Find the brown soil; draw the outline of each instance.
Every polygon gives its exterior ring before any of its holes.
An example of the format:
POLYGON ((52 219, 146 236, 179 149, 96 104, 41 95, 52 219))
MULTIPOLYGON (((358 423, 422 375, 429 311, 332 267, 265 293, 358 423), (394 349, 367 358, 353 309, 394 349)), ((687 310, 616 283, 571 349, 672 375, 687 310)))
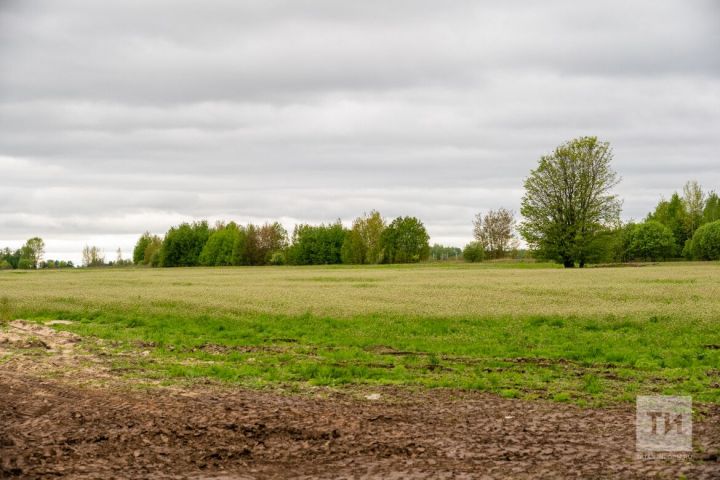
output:
POLYGON ((695 454, 691 460, 643 460, 636 458, 634 439, 634 411, 631 405, 606 409, 584 409, 564 404, 503 399, 493 395, 445 390, 417 391, 394 388, 334 391, 320 389, 293 396, 275 392, 202 386, 190 388, 155 388, 145 391, 131 390, 120 382, 104 382, 106 386, 81 386, 83 373, 109 375, 102 367, 75 371, 78 378, 50 378, 38 369, 27 372, 18 367, 51 362, 47 351, 64 351, 65 358, 72 358, 76 337, 60 338, 45 330, 32 335, 46 346, 29 343, 16 332, 11 346, 37 355, 17 355, 0 365, 0 478, 193 478, 216 479, 277 478, 617 478, 720 478, 720 407, 700 406, 703 414, 694 423, 695 454))

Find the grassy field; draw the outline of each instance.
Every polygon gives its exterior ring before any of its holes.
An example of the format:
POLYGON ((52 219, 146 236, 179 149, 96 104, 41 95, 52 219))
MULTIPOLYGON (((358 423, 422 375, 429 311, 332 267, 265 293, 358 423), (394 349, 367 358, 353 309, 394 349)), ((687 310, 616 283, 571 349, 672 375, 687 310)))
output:
POLYGON ((696 401, 720 402, 720 264, 680 263, 636 268, 600 268, 564 270, 541 264, 426 265, 355 267, 251 267, 204 269, 120 269, 0 273, 0 297, 6 297, 5 316, 37 320, 70 319, 74 323, 55 327, 105 341, 96 344, 111 352, 144 351, 146 355, 118 356, 114 368, 131 378, 166 382, 206 378, 252 386, 279 385, 292 390, 312 385, 389 384, 475 389, 495 392, 507 397, 544 398, 592 405, 633 400, 638 393, 692 394, 696 401))

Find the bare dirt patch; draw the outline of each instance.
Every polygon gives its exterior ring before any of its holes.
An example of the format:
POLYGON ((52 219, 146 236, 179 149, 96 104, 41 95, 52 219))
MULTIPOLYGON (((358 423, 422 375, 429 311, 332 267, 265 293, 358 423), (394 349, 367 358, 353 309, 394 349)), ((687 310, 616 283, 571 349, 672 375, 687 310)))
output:
POLYGON ((97 371, 79 368, 61 379, 44 376, 55 360, 66 366, 89 361, 75 336, 23 322, 2 333, 0 344, 10 359, 0 364, 0 478, 202 478, 211 479, 280 478, 624 478, 719 478, 720 406, 703 406, 694 426, 695 453, 692 460, 637 460, 634 442, 634 410, 631 405, 605 409, 583 409, 565 404, 502 399, 494 395, 446 390, 413 390, 399 388, 316 389, 297 395, 224 387, 153 388, 146 391, 132 390, 118 380, 103 388, 79 385, 86 374, 93 378, 97 371), (22 347, 29 335, 41 340, 46 346, 22 347), (40 366, 31 369, 34 360, 40 366))

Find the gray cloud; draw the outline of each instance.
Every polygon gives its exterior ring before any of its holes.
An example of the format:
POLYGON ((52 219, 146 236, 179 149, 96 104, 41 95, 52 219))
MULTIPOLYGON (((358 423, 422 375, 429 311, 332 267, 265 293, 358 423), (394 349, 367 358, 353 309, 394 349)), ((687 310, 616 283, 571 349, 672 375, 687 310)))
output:
POLYGON ((718 154, 720 140, 720 7, 714 0, 579 3, 570 1, 446 2, 407 0, 391 2, 283 1, 127 1, 121 2, 6 0, 0 3, 0 234, 0 244, 17 244, 32 234, 46 237, 51 252, 76 258, 83 243, 95 242, 109 250, 131 248, 134 236, 146 229, 161 233, 172 223, 195 218, 231 218, 241 221, 281 220, 290 228, 299 221, 348 220, 373 207, 387 215, 412 214, 424 219, 434 240, 460 245, 470 238, 470 221, 475 211, 502 206, 518 209, 524 177, 540 156, 568 138, 591 133, 613 143, 627 218, 642 218, 662 194, 668 196, 688 179, 697 179, 707 188, 720 189, 718 154))

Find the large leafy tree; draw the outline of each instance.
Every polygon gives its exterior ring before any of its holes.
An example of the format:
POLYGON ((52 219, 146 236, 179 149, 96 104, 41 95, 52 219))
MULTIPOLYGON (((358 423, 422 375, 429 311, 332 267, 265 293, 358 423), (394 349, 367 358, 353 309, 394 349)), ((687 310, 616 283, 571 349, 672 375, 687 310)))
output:
POLYGON ((519 231, 528 244, 535 249, 537 256, 558 261, 566 267, 573 267, 577 261, 582 268, 588 259, 589 249, 595 237, 609 227, 619 223, 621 201, 611 191, 619 183, 619 178, 611 166, 613 155, 608 142, 601 142, 595 137, 580 137, 557 147, 553 153, 542 157, 536 169, 532 170, 524 185, 526 191, 522 200, 521 213, 524 219, 520 226, 519 231))
POLYGON ((382 235, 382 244, 384 252, 384 258, 387 263, 410 263, 428 259, 430 253, 429 240, 429 236, 422 222, 414 217, 398 217, 385 229, 382 235))

